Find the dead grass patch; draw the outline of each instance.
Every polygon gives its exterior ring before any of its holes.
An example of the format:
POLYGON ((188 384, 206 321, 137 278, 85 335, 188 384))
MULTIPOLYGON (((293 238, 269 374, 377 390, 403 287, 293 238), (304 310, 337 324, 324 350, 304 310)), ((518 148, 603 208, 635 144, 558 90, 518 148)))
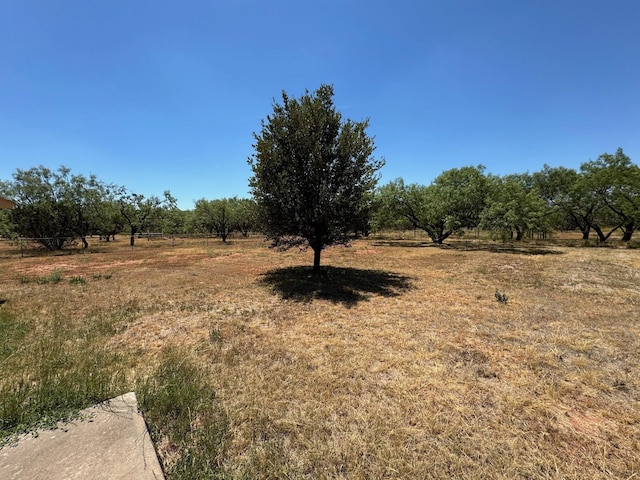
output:
POLYGON ((92 312, 118 312, 125 319, 105 342, 105 349, 121 352, 130 370, 144 373, 156 365, 164 350, 177 347, 189 352, 189 359, 201 367, 225 412, 229 430, 222 463, 230 478, 630 478, 640 473, 640 252, 631 249, 571 248, 549 243, 515 245, 476 241, 454 241, 446 248, 429 247, 421 238, 359 240, 350 248, 330 248, 323 254, 324 276, 311 276, 311 252, 274 252, 260 239, 235 239, 229 246, 216 241, 139 242, 132 251, 123 240, 100 245, 100 253, 18 258, 0 255, 2 307, 20 315, 46 316, 56 311, 75 324, 86 322, 92 312), (56 270, 86 277, 86 285, 19 283, 20 276, 42 274, 56 270), (113 275, 108 281, 93 281, 91 274, 108 271, 113 275), (508 304, 495 301, 496 289, 509 295, 508 304))

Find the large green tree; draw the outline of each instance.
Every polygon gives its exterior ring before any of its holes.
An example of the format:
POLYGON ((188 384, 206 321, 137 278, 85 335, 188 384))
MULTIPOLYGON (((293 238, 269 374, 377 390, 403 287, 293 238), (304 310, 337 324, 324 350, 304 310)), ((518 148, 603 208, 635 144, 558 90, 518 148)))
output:
POLYGON ((257 217, 257 208, 256 203, 253 199, 247 198, 239 198, 233 197, 230 201, 233 207, 235 214, 235 230, 239 231, 244 237, 248 236, 250 231, 256 228, 258 224, 257 217))
POLYGON ((619 229, 623 232, 622 241, 629 241, 640 223, 640 168, 632 162, 622 149, 618 148, 615 154, 602 153, 596 160, 583 163, 579 169, 589 192, 602 207, 595 217, 592 227, 596 232, 600 241, 605 242, 613 232, 619 229))
POLYGON ((509 237, 520 241, 528 231, 547 233, 552 230, 553 219, 551 207, 535 187, 533 179, 529 173, 508 175, 503 177, 491 177, 489 190, 486 205, 481 214, 481 225, 486 229, 498 234, 504 238, 509 237))
POLYGON ((264 231, 276 244, 285 248, 303 244, 310 246, 314 253, 313 270, 319 271, 322 250, 328 245, 348 242, 350 234, 361 225, 366 202, 372 199, 371 194, 378 180, 377 173, 384 161, 372 157, 375 148, 373 138, 367 135, 368 120, 358 122, 343 119, 333 104, 334 88, 329 85, 322 85, 313 93, 307 92, 300 98, 290 98, 286 92, 282 92, 282 103, 274 102, 272 114, 262 121, 261 131, 255 134, 254 154, 248 160, 254 174, 249 181, 252 194, 257 203, 264 231))
POLYGON ((237 223, 237 202, 232 199, 225 198, 221 199, 207 200, 203 198, 195 201, 194 216, 194 220, 197 226, 211 234, 215 232, 216 235, 222 239, 223 243, 226 243, 227 237, 236 229, 237 223))
POLYGON ((576 170, 563 167, 551 167, 545 164, 542 170, 533 174, 533 181, 539 194, 564 222, 560 222, 560 226, 571 229, 578 228, 581 232, 584 240, 588 240, 596 217, 604 207, 603 203, 595 197, 588 187, 583 177, 576 170))
POLYGON ((9 218, 12 223, 16 233, 24 237, 32 238, 46 248, 52 250, 60 249, 79 236, 85 249, 88 245, 86 238, 92 231, 97 230, 103 206, 105 186, 94 176, 87 177, 72 174, 69 168, 62 166, 57 170, 51 170, 43 166, 24 170, 18 169, 13 175, 13 181, 2 183, 2 193, 15 202, 17 206, 9 211, 9 218))
POLYGON ((397 179, 382 187, 379 192, 389 219, 405 218, 415 228, 423 229, 436 244, 441 244, 450 236, 467 228, 475 228, 480 223, 480 215, 483 209, 487 192, 487 179, 484 173, 484 167, 480 165, 447 170, 441 174, 428 186, 416 184, 405 185, 403 179, 397 179))

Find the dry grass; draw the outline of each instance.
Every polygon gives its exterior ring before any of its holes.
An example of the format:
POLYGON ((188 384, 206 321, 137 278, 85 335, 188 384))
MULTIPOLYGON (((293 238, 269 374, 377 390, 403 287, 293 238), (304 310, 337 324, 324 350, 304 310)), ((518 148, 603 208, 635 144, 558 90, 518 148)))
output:
POLYGON ((99 312, 119 313, 123 319, 105 345, 120 352, 132 379, 149 371, 168 347, 181 348, 208 376, 227 415, 229 431, 223 467, 230 478, 631 478, 640 472, 640 250, 621 248, 573 248, 557 245, 527 244, 515 247, 487 242, 456 241, 446 248, 432 247, 419 238, 358 240, 351 248, 330 248, 323 253, 324 276, 315 279, 303 266, 311 265, 311 252, 274 253, 259 239, 235 240, 228 244, 192 240, 139 242, 132 251, 124 239, 81 253, 22 257, 7 244, 0 247, 0 295, 15 315, 34 315, 45 318, 56 313, 79 325, 99 312), (60 270, 63 280, 57 284, 24 283, 25 279, 49 275, 60 270), (508 304, 496 302, 495 290, 508 294, 508 304), (71 284, 64 279, 84 277, 86 284, 71 284))

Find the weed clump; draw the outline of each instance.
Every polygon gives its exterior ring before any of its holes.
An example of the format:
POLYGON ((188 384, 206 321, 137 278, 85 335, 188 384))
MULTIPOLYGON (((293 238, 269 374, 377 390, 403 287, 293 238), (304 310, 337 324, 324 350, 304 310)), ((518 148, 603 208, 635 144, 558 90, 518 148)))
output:
POLYGON ((506 293, 496 290, 495 294, 494 295, 497 301, 501 303, 506 304, 508 303, 508 297, 506 293))

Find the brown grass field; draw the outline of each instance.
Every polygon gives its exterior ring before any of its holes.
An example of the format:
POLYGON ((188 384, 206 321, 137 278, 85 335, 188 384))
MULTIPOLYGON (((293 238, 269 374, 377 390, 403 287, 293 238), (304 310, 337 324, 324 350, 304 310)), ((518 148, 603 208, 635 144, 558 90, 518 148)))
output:
MULTIPOLYGON (((226 246, 218 240, 139 240, 133 250, 124 236, 105 244, 94 239, 88 251, 73 250, 54 255, 29 251, 23 258, 15 245, 0 244, 0 294, 14 315, 47 318, 55 314, 74 324, 85 322, 96 312, 128 313, 116 332, 105 340, 105 348, 119 351, 131 378, 143 375, 155 365, 162 350, 175 346, 204 370, 229 419, 223 466, 229 478, 351 478, 355 479, 494 478, 632 479, 640 476, 640 248, 579 248, 558 242, 518 244, 456 239, 442 249, 431 245, 423 237, 357 239, 350 247, 330 247, 322 253, 323 274, 311 276, 312 251, 272 251, 261 238, 233 239, 226 246), (27 279, 48 275, 58 270, 64 279, 81 276, 87 283, 40 284, 27 279), (496 301, 496 290, 509 296, 507 303, 496 301)), ((175 454, 169 442, 158 442, 159 453, 166 462, 175 454)))

